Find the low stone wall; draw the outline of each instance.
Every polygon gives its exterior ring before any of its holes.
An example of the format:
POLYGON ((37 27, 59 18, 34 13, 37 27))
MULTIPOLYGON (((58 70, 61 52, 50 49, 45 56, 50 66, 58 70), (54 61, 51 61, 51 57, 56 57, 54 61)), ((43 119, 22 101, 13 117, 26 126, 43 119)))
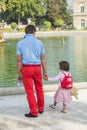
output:
MULTIPOLYGON (((47 31, 43 32, 37 31, 36 33, 36 37, 48 37, 52 36, 50 37, 54 36, 52 37, 63 36, 68 36, 81 35, 87 35, 87 31, 47 31)), ((25 33, 19 32, 15 32, 13 33, 4 33, 4 38, 6 39, 19 38, 19 39, 24 37, 25 33)))
MULTIPOLYGON (((23 86, 21 87, 12 87, 0 88, 0 96, 11 95, 25 94, 25 91, 23 86)), ((58 84, 48 84, 50 85, 45 85, 43 86, 44 92, 52 92, 57 90, 58 86, 58 84)), ((87 89, 87 82, 82 82, 78 83, 74 83, 74 86, 78 89, 87 89)))

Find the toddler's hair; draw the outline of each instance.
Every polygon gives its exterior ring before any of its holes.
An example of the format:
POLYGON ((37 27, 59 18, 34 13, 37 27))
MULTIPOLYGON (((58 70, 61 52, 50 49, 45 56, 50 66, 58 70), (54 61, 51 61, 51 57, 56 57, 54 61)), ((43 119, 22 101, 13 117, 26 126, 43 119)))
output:
POLYGON ((62 70, 69 71, 70 67, 69 68, 69 63, 66 61, 62 61, 60 62, 59 63, 59 68, 62 70))

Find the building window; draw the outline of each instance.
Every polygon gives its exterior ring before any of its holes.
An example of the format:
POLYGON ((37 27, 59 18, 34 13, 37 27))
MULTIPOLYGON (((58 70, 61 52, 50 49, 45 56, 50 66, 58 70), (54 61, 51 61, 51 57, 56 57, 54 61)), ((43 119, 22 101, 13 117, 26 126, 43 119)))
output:
POLYGON ((84 5, 81 5, 80 8, 80 12, 83 13, 84 11, 84 5))
POLYGON ((84 3, 80 3, 80 12, 83 13, 84 13, 85 8, 85 4, 84 3))
POLYGON ((83 19, 81 19, 81 27, 85 27, 85 20, 83 19))

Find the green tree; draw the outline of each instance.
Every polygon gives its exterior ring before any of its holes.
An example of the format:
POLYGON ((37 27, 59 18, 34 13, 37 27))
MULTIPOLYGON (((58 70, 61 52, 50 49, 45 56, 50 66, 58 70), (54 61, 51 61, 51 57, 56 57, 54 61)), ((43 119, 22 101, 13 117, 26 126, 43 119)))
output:
POLYGON ((25 21, 26 20, 27 22, 27 18, 31 18, 34 19, 43 15, 44 11, 43 5, 42 5, 44 0, 5 0, 6 6, 7 6, 7 10, 4 18, 6 18, 6 21, 10 22, 14 21, 15 22, 20 23, 20 21, 25 21))
POLYGON ((5 11, 6 9, 5 3, 4 2, 0 2, 0 11, 5 11))
POLYGON ((5 1, 0 1, 0 23, 2 19, 1 16, 4 11, 6 11, 6 6, 4 2, 5 1))
POLYGON ((3 1, 6 5, 6 10, 3 16, 3 13, 2 15, 2 19, 4 19, 8 24, 12 22, 15 22, 19 24, 21 22, 25 24, 27 23, 27 18, 31 18, 32 22, 34 22, 36 24, 41 25, 43 23, 43 19, 45 21, 50 21, 53 27, 54 25, 55 27, 55 23, 58 19, 62 19, 64 22, 64 24, 70 25, 72 22, 72 16, 71 18, 70 14, 67 9, 67 4, 66 0, 1 0, 2 3, 3 1))
POLYGON ((48 17, 48 21, 49 19, 52 23, 54 27, 55 26, 55 22, 59 19, 62 19, 63 20, 66 25, 67 23, 67 25, 72 23, 72 16, 71 18, 70 14, 67 9, 67 4, 66 0, 48 0, 46 1, 47 5, 47 12, 46 12, 48 17))
POLYGON ((66 25, 68 25, 72 24, 72 17, 68 11, 67 8, 67 1, 65 0, 59 0, 59 6, 60 4, 59 9, 59 14, 63 20, 66 25))
POLYGON ((59 18, 59 13, 58 15, 59 9, 58 0, 47 0, 47 12, 46 12, 49 20, 53 23, 55 21, 57 21, 55 20, 59 18))

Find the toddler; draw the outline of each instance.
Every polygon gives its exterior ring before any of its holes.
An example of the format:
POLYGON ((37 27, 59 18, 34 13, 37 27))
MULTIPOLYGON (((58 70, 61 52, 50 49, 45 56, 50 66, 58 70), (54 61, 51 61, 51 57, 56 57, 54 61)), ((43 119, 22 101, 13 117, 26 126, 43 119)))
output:
POLYGON ((56 76, 52 78, 48 78, 48 81, 54 81, 58 80, 59 82, 59 86, 56 92, 55 91, 54 99, 54 103, 50 105, 49 106, 54 109, 55 109, 55 108, 58 102, 59 103, 63 103, 63 110, 60 112, 66 113, 67 111, 67 105, 71 103, 72 99, 70 93, 70 89, 63 88, 61 85, 62 82, 66 74, 67 77, 68 75, 71 76, 70 71, 69 73, 70 66, 69 68, 69 63, 66 61, 61 61, 59 64, 59 69, 62 71, 57 74, 59 75, 56 75, 56 76))

